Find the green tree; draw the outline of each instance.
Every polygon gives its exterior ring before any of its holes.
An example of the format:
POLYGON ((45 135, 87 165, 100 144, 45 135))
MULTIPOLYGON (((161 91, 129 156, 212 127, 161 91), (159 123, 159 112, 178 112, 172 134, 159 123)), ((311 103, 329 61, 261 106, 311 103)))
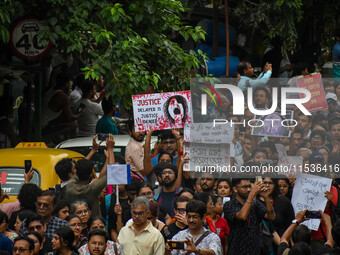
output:
POLYGON ((149 89, 152 84, 157 91, 168 91, 188 89, 191 75, 187 70, 199 68, 203 61, 194 51, 187 52, 180 48, 178 44, 171 41, 171 32, 175 32, 187 39, 192 38, 196 41, 204 37, 204 33, 200 28, 187 26, 181 22, 180 17, 186 11, 181 2, 174 0, 145 0, 141 1, 127 0, 114 1, 104 0, 93 0, 89 1, 79 0, 35 0, 25 2, 24 7, 30 15, 40 18, 47 28, 42 34, 40 42, 45 43, 50 40, 61 54, 71 54, 81 60, 85 66, 86 77, 98 79, 101 74, 105 75, 107 84, 106 89, 108 95, 113 95, 114 99, 121 102, 125 107, 129 108, 131 104, 131 95, 138 94, 149 89))

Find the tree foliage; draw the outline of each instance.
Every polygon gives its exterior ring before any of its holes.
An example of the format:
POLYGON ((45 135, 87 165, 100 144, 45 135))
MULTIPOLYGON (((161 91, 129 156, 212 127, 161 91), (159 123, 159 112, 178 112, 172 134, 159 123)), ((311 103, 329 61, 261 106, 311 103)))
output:
POLYGON ((42 44, 50 40, 61 54, 72 54, 81 60, 85 65, 86 76, 97 80, 101 74, 105 75, 107 84, 106 89, 108 95, 113 95, 114 99, 129 107, 131 103, 131 95, 141 93, 153 85, 157 91, 166 90, 182 90, 188 88, 191 75, 187 70, 199 68, 203 61, 194 51, 185 52, 178 44, 171 41, 171 34, 175 32, 186 39, 192 38, 196 41, 204 37, 204 32, 198 27, 187 26, 181 22, 180 18, 185 9, 179 0, 146 0, 142 1, 126 0, 122 1, 96 0, 87 1, 81 0, 36 0, 25 2, 29 14, 41 19, 48 28, 41 36, 42 44), (40 8, 32 8, 37 5, 40 8))

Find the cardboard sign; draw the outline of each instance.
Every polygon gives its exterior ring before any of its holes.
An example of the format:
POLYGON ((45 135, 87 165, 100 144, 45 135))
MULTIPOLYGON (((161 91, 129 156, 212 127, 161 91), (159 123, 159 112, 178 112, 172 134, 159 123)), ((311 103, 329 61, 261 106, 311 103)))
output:
MULTIPOLYGON (((325 93, 322 81, 321 74, 319 73, 315 73, 310 75, 297 78, 297 84, 299 88, 304 88, 310 91, 311 95, 311 99, 306 103, 302 104, 309 112, 324 111, 328 111, 328 106, 327 101, 325 97, 325 93)), ((302 94, 299 95, 302 99, 305 96, 302 94)))
POLYGON ((230 144, 215 144, 193 143, 184 143, 184 152, 187 153, 188 158, 190 159, 189 162, 184 164, 183 169, 185 171, 198 171, 199 168, 203 172, 205 168, 208 172, 208 166, 211 169, 215 167, 216 168, 228 166, 230 165, 230 144))
POLYGON ((214 128, 212 123, 192 123, 184 125, 184 141, 187 142, 203 143, 214 144, 219 144, 224 143, 231 144, 234 136, 234 128, 229 125, 216 125, 214 128))
MULTIPOLYGON (((309 174, 300 174, 296 180, 293 191, 291 202, 293 206, 296 215, 298 211, 306 210, 319 210, 324 211, 327 202, 327 198, 325 196, 325 192, 330 190, 332 181, 331 179, 313 175, 309 174)), ((312 230, 318 230, 320 223, 320 219, 312 219, 302 223, 312 230)))
POLYGON ((290 137, 291 131, 289 127, 292 123, 293 115, 293 111, 287 110, 287 114, 285 116, 281 115, 280 111, 276 111, 273 113, 268 115, 260 116, 255 115, 254 119, 254 123, 252 123, 252 135, 262 136, 283 137, 290 137))
POLYGON ((128 165, 124 164, 109 164, 111 165, 107 165, 107 184, 110 185, 126 184, 130 184, 131 182, 131 178, 130 167, 129 163, 128 165))
POLYGON ((183 128, 185 124, 190 123, 191 103, 191 96, 190 91, 180 91, 178 92, 174 92, 151 94, 136 95, 132 96, 135 130, 136 132, 141 131, 147 131, 152 127, 153 130, 159 130, 177 128, 183 128))

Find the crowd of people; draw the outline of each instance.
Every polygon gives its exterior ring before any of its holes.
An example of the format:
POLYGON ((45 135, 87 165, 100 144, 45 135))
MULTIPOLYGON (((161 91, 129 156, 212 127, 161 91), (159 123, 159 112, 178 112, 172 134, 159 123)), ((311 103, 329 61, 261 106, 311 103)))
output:
MULTIPOLYGON (((69 135, 94 136, 92 149, 86 157, 75 162, 71 159, 64 159, 56 164, 55 169, 62 183, 43 191, 37 185, 30 183, 34 170, 25 173, 25 182, 22 186, 15 202, 0 204, 0 254, 89 254, 93 255, 124 254, 130 255, 165 254, 239 255, 296 254, 340 254, 340 179, 336 175, 326 174, 332 181, 331 189, 324 194, 327 204, 325 210, 317 212, 321 221, 319 229, 311 231, 302 223, 310 218, 308 210, 294 211, 291 201, 296 178, 291 176, 266 174, 257 179, 253 176, 231 177, 225 173, 218 176, 208 172, 194 174, 183 170, 184 164, 190 160, 184 152, 183 130, 173 129, 159 132, 157 143, 151 148, 152 129, 146 132, 136 132, 133 120, 129 123, 130 140, 125 151, 125 159, 114 155, 114 136, 118 131, 112 118, 115 112, 115 105, 110 97, 106 98, 103 78, 96 82, 77 77, 76 86, 72 92, 70 76, 63 73, 56 78, 56 86, 44 95, 42 125, 44 138, 52 143, 69 135), (131 171, 131 184, 107 185, 107 167, 111 164, 129 164, 131 171), (110 134, 106 140, 106 161, 99 175, 94 177, 92 158, 98 151, 97 132, 110 134)), ((280 163, 280 155, 275 144, 282 144, 288 156, 302 157, 303 166, 309 167, 313 165, 340 167, 340 82, 336 80, 323 82, 328 109, 308 115, 293 107, 292 117, 297 123, 286 137, 253 135, 251 126, 234 125, 233 144, 234 154, 229 161, 236 166, 259 166, 265 164, 274 166, 280 163)), ((246 92, 248 87, 254 88, 253 99, 255 109, 269 109, 272 103, 272 85, 270 81, 272 74, 293 71, 293 75, 285 86, 296 87, 296 77, 310 74, 309 64, 284 65, 280 70, 273 70, 272 64, 266 63, 259 77, 254 80, 254 70, 250 62, 244 61, 239 63, 235 86, 246 92)), ((216 115, 239 123, 253 119, 254 115, 246 106, 245 115, 233 115, 233 98, 229 93, 221 94, 225 107, 219 107, 216 115)), ((2 193, 1 200, 7 196, 2 193)))

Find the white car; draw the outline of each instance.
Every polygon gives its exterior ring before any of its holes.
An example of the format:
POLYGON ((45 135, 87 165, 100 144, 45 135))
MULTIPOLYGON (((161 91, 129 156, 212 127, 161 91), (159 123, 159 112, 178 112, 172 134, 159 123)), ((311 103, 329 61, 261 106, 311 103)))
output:
MULTIPOLYGON (((56 148, 69 150, 77 152, 85 156, 90 152, 92 145, 92 141, 93 137, 77 137, 79 138, 69 139, 62 142, 57 145, 56 148)), ((125 161, 125 149, 130 139, 130 135, 114 135, 115 144, 114 148, 114 152, 116 159, 121 156, 125 161)), ((103 141, 97 153, 93 156, 91 160, 94 164, 94 168, 96 173, 100 172, 105 162, 106 158, 104 151, 106 143, 107 142, 103 141)), ((151 149, 153 149, 155 144, 157 140, 157 136, 152 136, 151 141, 151 149)))

